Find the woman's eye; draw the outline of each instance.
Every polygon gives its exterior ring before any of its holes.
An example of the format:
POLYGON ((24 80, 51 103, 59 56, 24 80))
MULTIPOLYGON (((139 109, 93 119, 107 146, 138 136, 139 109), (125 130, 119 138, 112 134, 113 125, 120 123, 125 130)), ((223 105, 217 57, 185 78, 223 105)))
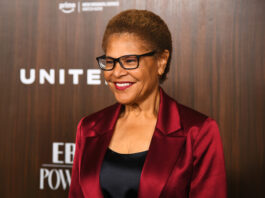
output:
POLYGON ((136 59, 132 58, 130 59, 126 59, 126 63, 132 63, 136 62, 136 59))
POLYGON ((111 60, 106 60, 106 64, 113 64, 113 61, 111 60))

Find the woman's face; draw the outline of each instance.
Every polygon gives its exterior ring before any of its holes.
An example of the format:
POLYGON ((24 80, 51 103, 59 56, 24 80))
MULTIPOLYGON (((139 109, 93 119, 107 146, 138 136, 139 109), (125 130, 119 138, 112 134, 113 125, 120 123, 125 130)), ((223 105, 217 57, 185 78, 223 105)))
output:
MULTIPOLYGON (((165 65, 163 67, 160 63, 162 62, 153 56, 144 56, 140 58, 139 63, 139 67, 135 69, 131 70, 127 70, 122 68, 117 61, 113 70, 109 71, 104 71, 104 76, 111 90, 114 94, 116 99, 119 103, 126 104, 138 104, 142 102, 158 90, 159 82, 158 75, 163 73, 165 65)), ((132 34, 126 33, 121 34, 112 34, 108 40, 106 51, 106 56, 117 58, 126 55, 134 54, 139 55, 144 54, 152 51, 152 49, 145 48, 144 42, 136 36, 132 34)))

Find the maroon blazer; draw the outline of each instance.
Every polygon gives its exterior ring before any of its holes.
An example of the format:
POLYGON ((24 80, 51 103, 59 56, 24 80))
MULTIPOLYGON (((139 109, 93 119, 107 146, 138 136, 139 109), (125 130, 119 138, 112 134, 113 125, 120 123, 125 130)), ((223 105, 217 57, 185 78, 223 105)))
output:
MULTIPOLYGON (((154 132, 141 174, 138 195, 139 198, 187 198, 226 198, 226 176, 222 144, 217 124, 214 120, 198 112, 180 104, 171 98, 160 87, 160 103, 157 123, 154 132)), ((100 171, 104 156, 112 136, 115 124, 118 118, 122 105, 117 103, 89 116, 82 118, 78 125, 76 137, 76 147, 69 194, 69 198, 103 198, 101 191, 99 180, 100 171)))

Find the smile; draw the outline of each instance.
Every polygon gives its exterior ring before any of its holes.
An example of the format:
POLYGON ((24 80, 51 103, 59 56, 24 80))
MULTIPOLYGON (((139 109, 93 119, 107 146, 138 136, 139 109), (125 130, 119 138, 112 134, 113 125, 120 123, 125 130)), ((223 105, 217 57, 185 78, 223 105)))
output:
POLYGON ((116 88, 116 89, 121 90, 127 89, 128 88, 134 84, 133 82, 116 82, 114 83, 116 88))

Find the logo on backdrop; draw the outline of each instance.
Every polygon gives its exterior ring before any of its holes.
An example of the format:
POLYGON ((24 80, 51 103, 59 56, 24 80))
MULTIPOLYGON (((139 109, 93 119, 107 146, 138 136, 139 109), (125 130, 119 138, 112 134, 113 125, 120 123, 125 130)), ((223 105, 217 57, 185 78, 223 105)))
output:
POLYGON ((79 13, 82 12, 99 11, 103 11, 104 7, 118 7, 119 5, 119 1, 111 1, 93 2, 80 2, 82 1, 74 2, 66 2, 68 1, 60 3, 59 3, 58 7, 63 13, 67 14, 72 13, 76 11, 79 13))
POLYGON ((63 3, 59 3, 59 10, 63 11, 62 12, 67 14, 70 13, 74 12, 76 8, 76 3, 73 3, 65 2, 63 3))
POLYGON ((71 179, 71 170, 73 162, 75 149, 75 144, 73 143, 53 142, 52 147, 52 163, 48 164, 42 164, 40 170, 40 182, 39 187, 41 190, 48 189, 56 190, 60 188, 64 189, 65 190, 70 187, 71 179))
MULTIPOLYGON (((99 69, 86 69, 88 70, 80 69, 57 69, 59 70, 51 69, 38 69, 38 70, 33 68, 29 69, 21 68, 20 71, 20 82, 27 85, 35 83, 43 84, 47 83, 49 84, 53 84, 57 83, 62 85, 65 84, 65 80, 66 76, 71 78, 71 83, 75 85, 79 84, 80 79, 85 80, 87 85, 100 85, 101 83, 101 70, 99 69)), ((104 79, 105 85, 106 83, 104 79)))

